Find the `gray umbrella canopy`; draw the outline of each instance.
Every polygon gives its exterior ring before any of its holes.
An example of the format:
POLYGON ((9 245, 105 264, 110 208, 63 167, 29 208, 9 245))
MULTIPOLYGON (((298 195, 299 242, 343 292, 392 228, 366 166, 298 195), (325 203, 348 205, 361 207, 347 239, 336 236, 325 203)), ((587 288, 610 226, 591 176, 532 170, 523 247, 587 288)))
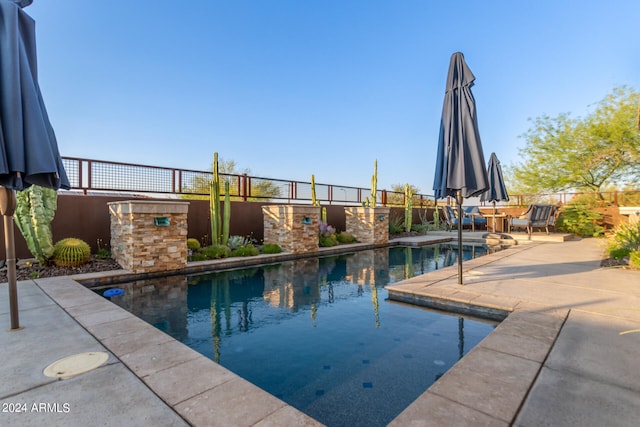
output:
POLYGON ((505 185, 500 162, 495 153, 492 153, 489 160, 487 172, 489 181, 489 189, 480 196, 480 200, 484 202, 490 202, 509 201, 509 197, 505 185))
POLYGON ((478 196, 488 189, 488 181, 485 168, 485 162, 478 128, 475 101, 471 91, 475 78, 465 61, 462 53, 457 52, 452 55, 449 68, 442 114, 438 145, 436 169, 433 188, 436 199, 454 196, 460 191, 463 198, 478 196))
POLYGON ((440 129, 436 162, 436 168, 433 188, 436 200, 455 195, 458 211, 458 283, 462 285, 462 199, 480 195, 489 188, 483 152, 478 128, 475 101, 471 91, 475 78, 465 61, 462 53, 456 52, 451 57, 446 86, 440 129))
POLYGON ((20 8, 30 4, 32 0, 0 0, 0 185, 9 189, 22 190, 33 184, 54 189, 62 188, 69 189, 70 185, 59 152, 56 138, 48 117, 37 80, 37 69, 34 20, 20 8))
POLYGON ((15 210, 15 190, 20 191, 32 185, 36 185, 54 189, 64 188, 69 190, 70 186, 59 152, 55 135, 47 114, 37 79, 37 69, 34 20, 21 9, 31 4, 32 0, 0 0, 0 213, 3 217, 5 237, 7 271, 11 320, 11 330, 19 330, 15 249, 13 215, 15 210))

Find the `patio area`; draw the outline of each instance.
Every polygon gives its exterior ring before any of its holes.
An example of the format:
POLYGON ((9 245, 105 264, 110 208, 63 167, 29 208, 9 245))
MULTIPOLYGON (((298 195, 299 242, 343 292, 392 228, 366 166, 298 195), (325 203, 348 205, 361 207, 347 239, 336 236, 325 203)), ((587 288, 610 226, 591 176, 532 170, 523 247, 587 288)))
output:
MULTIPOLYGON (((636 425, 640 406, 640 378, 635 357, 640 353, 640 332, 630 332, 640 328, 640 272, 599 267, 605 242, 597 239, 555 240, 535 234, 533 239, 464 263, 464 286, 458 285, 456 265, 389 286, 391 298, 454 311, 507 317, 502 324, 393 421, 392 425, 621 425, 636 425)), ((234 425, 318 425, 313 420, 80 285, 70 276, 19 282, 21 330, 10 332, 7 283, 0 284, 0 355, 2 359, 0 393, 1 425, 83 425, 99 423, 103 425, 234 425), (108 360, 101 367, 62 381, 43 375, 43 370, 58 359, 83 352, 107 352, 108 360)), ((455 237, 447 232, 406 239, 405 244, 421 244, 455 237)), ((466 238, 482 240, 482 233, 465 233, 466 238)))

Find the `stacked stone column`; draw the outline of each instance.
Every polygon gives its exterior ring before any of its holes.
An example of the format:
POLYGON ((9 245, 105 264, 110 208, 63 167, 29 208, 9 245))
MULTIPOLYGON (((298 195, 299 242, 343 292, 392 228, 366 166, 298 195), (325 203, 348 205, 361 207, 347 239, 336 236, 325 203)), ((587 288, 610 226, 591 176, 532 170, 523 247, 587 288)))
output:
POLYGON ((124 268, 134 273, 143 273, 176 270, 187 266, 187 224, 188 202, 172 202, 133 200, 108 203, 111 220, 111 250, 113 258, 124 268))
POLYGON ((373 208, 363 207, 345 207, 346 223, 346 232, 353 235, 359 243, 380 244, 388 244, 388 239, 389 217, 390 208, 380 207, 373 208))
POLYGON ((291 205, 271 205, 262 207, 263 212, 264 232, 264 244, 278 244, 284 252, 301 253, 305 253, 318 251, 320 208, 315 206, 291 205))

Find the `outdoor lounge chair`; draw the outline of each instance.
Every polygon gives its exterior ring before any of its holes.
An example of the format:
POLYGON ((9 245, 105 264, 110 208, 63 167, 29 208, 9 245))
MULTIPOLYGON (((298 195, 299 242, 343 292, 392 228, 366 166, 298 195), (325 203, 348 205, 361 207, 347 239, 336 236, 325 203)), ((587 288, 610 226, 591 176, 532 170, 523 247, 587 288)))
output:
POLYGON ((463 207, 464 215, 468 217, 472 220, 473 224, 473 229, 477 228, 475 227, 486 228, 487 220, 482 214, 477 206, 470 206, 468 207, 463 207))
MULTIPOLYGON (((458 227, 458 222, 457 212, 455 208, 449 205, 447 205, 442 208, 444 215, 444 219, 446 224, 449 231, 453 229, 458 227)), ((462 227, 471 226, 474 231, 475 228, 473 222, 471 218, 465 215, 463 215, 462 223, 462 227)))
POLYGON ((555 206, 547 204, 531 204, 525 212, 521 215, 519 217, 513 218, 509 221, 509 231, 510 233, 512 228, 525 228, 530 237, 534 228, 545 228, 547 234, 549 234, 549 226, 555 224, 555 206), (553 224, 549 223, 553 212, 553 224))

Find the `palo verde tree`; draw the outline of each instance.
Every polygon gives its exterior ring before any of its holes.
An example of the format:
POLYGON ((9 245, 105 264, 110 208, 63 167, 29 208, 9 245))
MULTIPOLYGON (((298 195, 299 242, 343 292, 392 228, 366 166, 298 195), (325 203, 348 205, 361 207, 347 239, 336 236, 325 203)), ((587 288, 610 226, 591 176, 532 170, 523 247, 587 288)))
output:
POLYGON ((514 166, 509 167, 506 176, 510 185, 518 191, 535 193, 564 191, 573 189, 600 192, 604 186, 621 185, 637 181, 640 177, 640 130, 636 127, 638 93, 626 87, 615 88, 615 89, 598 103, 595 110, 583 118, 573 118, 568 114, 561 114, 554 118, 543 116, 532 120, 533 125, 523 136, 526 142, 525 147, 520 150, 522 161, 514 166))
MULTIPOLYGON (((218 170, 221 175, 221 187, 227 181, 232 188, 237 185, 236 176, 244 174, 250 175, 250 169, 238 170, 235 160, 225 160, 220 158, 218 162, 218 170)), ((209 199, 210 184, 211 176, 203 175, 194 177, 193 181, 187 187, 187 193, 192 193, 181 196, 185 199, 209 199)), ((253 179, 251 186, 251 200, 256 200, 280 196, 280 189, 270 181, 259 179, 253 179)), ((239 198, 232 196, 230 200, 239 200, 239 198)), ((239 192, 231 190, 231 194, 239 192)), ((220 191, 225 191, 222 187, 220 191)))

